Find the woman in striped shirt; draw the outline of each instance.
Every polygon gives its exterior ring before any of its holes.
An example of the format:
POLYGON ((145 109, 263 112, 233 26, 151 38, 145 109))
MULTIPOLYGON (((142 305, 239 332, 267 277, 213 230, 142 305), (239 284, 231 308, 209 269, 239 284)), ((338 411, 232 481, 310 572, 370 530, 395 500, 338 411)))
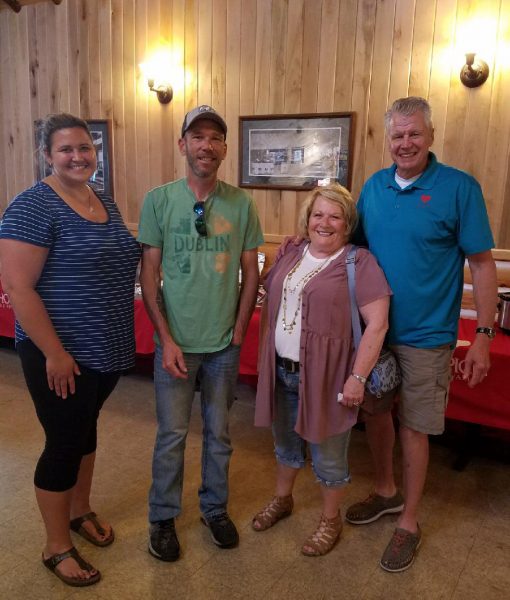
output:
POLYGON ((113 200, 93 190, 88 182, 97 167, 96 150, 86 122, 67 113, 47 116, 41 129, 41 148, 53 173, 17 196, 8 207, 0 223, 0 257, 2 284, 9 296, 16 315, 16 343, 28 388, 46 436, 45 447, 37 465, 34 478, 36 497, 46 528, 47 538, 42 557, 44 565, 68 585, 83 586, 98 582, 101 574, 82 558, 72 544, 70 529, 99 547, 110 544, 115 539, 111 526, 98 519, 90 507, 90 494, 94 465, 99 411, 116 384, 122 371, 132 367, 134 359, 133 293, 140 248, 125 226, 113 200))

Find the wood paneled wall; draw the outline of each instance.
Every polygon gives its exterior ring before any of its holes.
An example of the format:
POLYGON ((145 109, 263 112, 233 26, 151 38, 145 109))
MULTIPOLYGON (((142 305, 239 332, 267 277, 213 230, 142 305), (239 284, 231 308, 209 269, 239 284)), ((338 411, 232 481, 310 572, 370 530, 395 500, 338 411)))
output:
MULTIPOLYGON (((440 159, 474 174, 482 184, 497 245, 510 248, 510 0, 64 0, 59 7, 48 1, 25 6, 18 15, 9 10, 0 10, 0 210, 14 195, 33 183, 33 121, 53 111, 69 111, 86 118, 112 119, 115 198, 127 222, 135 228, 144 194, 151 187, 184 175, 184 162, 176 147, 184 112, 200 103, 209 103, 225 116, 228 126, 228 155, 220 175, 232 184, 238 181, 238 116, 250 114, 355 111, 353 195, 357 196, 366 177, 391 162, 384 146, 383 115, 388 105, 396 98, 411 94, 427 96, 433 107, 435 130, 434 150, 440 159), (482 57, 490 66, 489 80, 479 89, 467 89, 457 77, 463 61, 458 46, 463 26, 477 17, 477 39, 487 33, 490 43, 482 57), (175 95, 170 105, 160 105, 153 93, 149 93, 139 67, 162 43, 171 48, 178 60, 173 79, 175 95)), ((269 240, 293 232, 302 192, 253 190, 265 234, 269 240)))

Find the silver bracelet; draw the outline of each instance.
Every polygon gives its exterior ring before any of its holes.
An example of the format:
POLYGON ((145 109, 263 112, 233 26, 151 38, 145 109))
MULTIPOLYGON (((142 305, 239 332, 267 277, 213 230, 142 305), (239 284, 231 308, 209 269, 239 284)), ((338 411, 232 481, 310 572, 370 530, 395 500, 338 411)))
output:
POLYGON ((367 381, 367 377, 365 377, 361 375, 355 373, 351 373, 351 376, 358 380, 359 381, 364 385, 365 385, 367 381))

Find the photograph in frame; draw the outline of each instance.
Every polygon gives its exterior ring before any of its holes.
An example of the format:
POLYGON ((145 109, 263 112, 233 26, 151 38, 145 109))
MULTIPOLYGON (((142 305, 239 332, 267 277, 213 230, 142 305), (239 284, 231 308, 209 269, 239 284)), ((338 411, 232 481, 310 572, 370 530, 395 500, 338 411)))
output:
MULTIPOLYGON (((91 133, 97 156, 97 169, 89 181, 90 186, 99 193, 113 197, 113 181, 112 177, 110 124, 108 120, 86 120, 91 133)), ((42 125, 42 120, 36 120, 34 123, 34 132, 36 144, 36 153, 35 170, 36 180, 40 180, 50 175, 52 171, 45 159, 43 153, 39 151, 40 141, 40 129, 42 125)))
POLYGON ((353 113, 326 113, 320 114, 240 116, 240 147, 239 183, 240 187, 273 189, 304 190, 311 189, 318 185, 336 181, 350 189, 352 174, 353 113))

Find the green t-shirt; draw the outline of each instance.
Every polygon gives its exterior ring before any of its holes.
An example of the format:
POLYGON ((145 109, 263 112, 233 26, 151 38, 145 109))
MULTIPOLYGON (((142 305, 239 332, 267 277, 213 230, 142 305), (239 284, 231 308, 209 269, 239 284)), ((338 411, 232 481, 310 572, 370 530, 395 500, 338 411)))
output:
POLYGON ((162 249, 163 295, 171 333, 176 343, 186 352, 214 352, 223 349, 230 343, 237 312, 239 293, 239 272, 241 253, 263 244, 263 237, 254 202, 243 190, 219 181, 215 190, 205 202, 205 215, 208 237, 200 237, 194 226, 196 216, 192 209, 196 199, 184 178, 152 190, 146 195, 140 217, 138 242, 162 249))

